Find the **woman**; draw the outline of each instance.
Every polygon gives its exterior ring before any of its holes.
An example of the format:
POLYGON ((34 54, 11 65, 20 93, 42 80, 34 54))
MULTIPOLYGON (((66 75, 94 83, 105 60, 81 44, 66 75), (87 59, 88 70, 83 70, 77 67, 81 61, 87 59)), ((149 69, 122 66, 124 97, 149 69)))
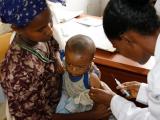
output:
POLYGON ((16 34, 11 45, 1 66, 1 84, 8 99, 9 109, 12 116, 17 120, 69 120, 74 119, 78 120, 83 119, 101 119, 107 115, 107 111, 104 105, 95 107, 92 111, 89 111, 85 113, 74 114, 68 115, 59 114, 55 114, 55 109, 59 100, 61 90, 60 87, 60 72, 63 72, 63 66, 60 60, 59 51, 59 47, 57 41, 53 37, 52 31, 51 14, 45 0, 0 0, 0 17, 3 22, 12 24, 12 29, 16 30, 16 34))
POLYGON ((109 107, 110 106, 113 113, 118 120, 160 120, 160 80, 160 34, 159 36, 160 30, 160 22, 157 16, 154 8, 149 2, 149 0, 110 0, 104 12, 103 23, 104 30, 107 36, 119 53, 125 56, 142 64, 148 61, 148 60, 153 54, 156 60, 156 64, 150 72, 149 72, 147 80, 148 84, 136 82, 137 81, 124 83, 122 87, 118 87, 119 90, 125 89, 129 91, 132 97, 137 99, 136 100, 144 104, 146 104, 149 106, 146 108, 141 108, 137 107, 131 102, 117 95, 107 87, 106 90, 102 90, 94 88, 91 89, 90 94, 91 97, 94 101, 105 104, 109 107))

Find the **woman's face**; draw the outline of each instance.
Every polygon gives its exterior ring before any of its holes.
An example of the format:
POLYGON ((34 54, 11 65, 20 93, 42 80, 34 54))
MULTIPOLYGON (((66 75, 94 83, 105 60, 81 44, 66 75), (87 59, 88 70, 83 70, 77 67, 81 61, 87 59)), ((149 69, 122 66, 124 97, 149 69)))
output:
POLYGON ((151 55, 142 47, 142 45, 136 42, 135 41, 135 40, 130 37, 131 38, 128 38, 123 36, 119 39, 115 40, 112 40, 115 42, 112 42, 114 47, 118 50, 116 51, 126 57, 138 62, 138 63, 142 64, 146 63, 149 59, 151 55))
POLYGON ((50 38, 51 38, 53 34, 51 33, 53 33, 51 23, 51 17, 49 9, 46 9, 38 15, 33 19, 31 23, 29 23, 26 27, 22 28, 19 28, 18 32, 26 39, 27 39, 37 42, 44 42, 50 40, 50 38))

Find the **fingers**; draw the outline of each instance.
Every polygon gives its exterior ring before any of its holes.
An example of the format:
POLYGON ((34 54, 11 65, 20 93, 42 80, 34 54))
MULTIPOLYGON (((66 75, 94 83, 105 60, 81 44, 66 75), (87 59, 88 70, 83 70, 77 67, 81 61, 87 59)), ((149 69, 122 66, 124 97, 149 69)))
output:
POLYGON ((101 88, 105 90, 111 90, 109 86, 105 83, 102 81, 101 82, 101 88))
POLYGON ((125 90, 130 93, 130 96, 126 98, 136 98, 139 90, 140 84, 141 83, 136 81, 132 81, 130 82, 126 82, 121 85, 123 86, 117 86, 116 88, 122 92, 122 94, 124 90, 125 90))
POLYGON ((91 87, 89 93, 89 95, 91 99, 96 100, 96 99, 102 92, 102 90, 100 89, 91 87))
POLYGON ((96 94, 100 92, 102 90, 97 88, 91 87, 89 93, 89 94, 93 95, 91 94, 96 94))
POLYGON ((136 81, 132 81, 130 82, 126 82, 121 84, 121 86, 118 86, 115 88, 120 89, 127 89, 125 90, 129 89, 132 89, 132 87, 136 87, 135 86, 140 84, 140 83, 136 81))
POLYGON ((96 119, 101 119, 102 120, 102 118, 107 118, 107 117, 110 113, 107 109, 107 107, 105 105, 101 104, 96 104, 93 109, 94 110, 94 114, 92 115, 95 115, 96 119))

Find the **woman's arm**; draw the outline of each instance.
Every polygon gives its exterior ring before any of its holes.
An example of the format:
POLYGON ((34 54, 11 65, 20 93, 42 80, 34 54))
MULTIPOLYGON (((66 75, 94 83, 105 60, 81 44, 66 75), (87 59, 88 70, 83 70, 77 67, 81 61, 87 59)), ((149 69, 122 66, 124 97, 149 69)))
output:
POLYGON ((98 120, 104 118, 105 118, 111 113, 107 110, 106 106, 105 106, 101 104, 102 105, 98 105, 93 108, 93 110, 85 112, 80 113, 66 114, 54 114, 53 116, 53 120, 98 120))

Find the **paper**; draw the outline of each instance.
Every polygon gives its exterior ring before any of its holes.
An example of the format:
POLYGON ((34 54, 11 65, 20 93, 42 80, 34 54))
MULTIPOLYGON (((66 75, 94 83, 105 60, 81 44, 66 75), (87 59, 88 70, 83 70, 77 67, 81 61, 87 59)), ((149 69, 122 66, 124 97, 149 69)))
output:
POLYGON ((92 17, 83 17, 85 18, 77 19, 76 22, 78 23, 89 26, 94 26, 94 27, 102 25, 102 20, 101 19, 97 19, 92 17))
POLYGON ((54 18, 52 18, 56 20, 56 23, 62 23, 72 19, 82 14, 84 12, 82 10, 78 11, 74 11, 67 9, 64 5, 63 7, 60 3, 56 3, 50 2, 48 1, 49 6, 51 10, 52 14, 54 18))
POLYGON ((113 52, 115 51, 115 47, 114 49, 113 46, 106 36, 105 36, 102 25, 97 27, 88 27, 84 25, 78 24, 80 23, 75 22, 75 20, 72 20, 65 23, 61 24, 59 24, 55 25, 54 28, 55 38, 59 41, 60 47, 60 48, 64 49, 65 47, 65 45, 68 39, 75 35, 81 34, 84 35, 89 36, 94 42, 96 46, 96 48, 102 49, 108 51, 113 52))

